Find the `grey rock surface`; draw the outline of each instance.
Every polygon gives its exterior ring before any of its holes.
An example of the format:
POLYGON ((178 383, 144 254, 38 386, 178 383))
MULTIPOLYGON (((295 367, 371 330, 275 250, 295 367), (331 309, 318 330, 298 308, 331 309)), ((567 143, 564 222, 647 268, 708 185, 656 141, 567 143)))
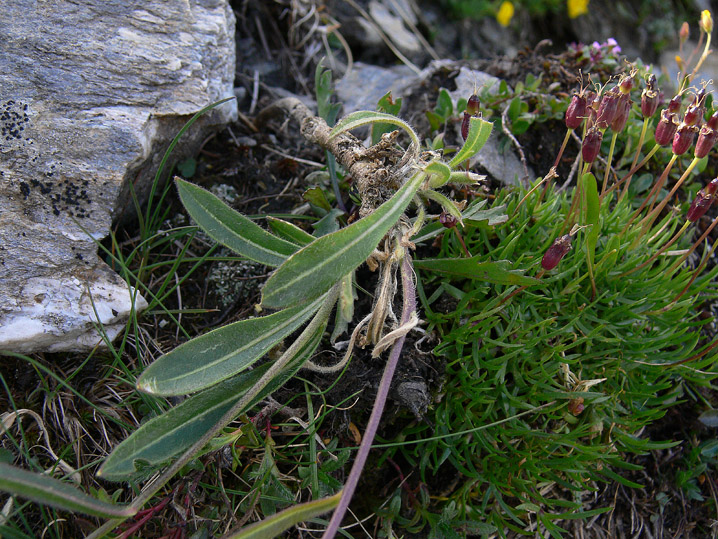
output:
POLYGON ((416 75, 408 66, 400 65, 387 68, 356 62, 352 70, 335 83, 335 88, 338 102, 342 103, 344 115, 359 110, 375 110, 379 99, 389 91, 396 97, 400 97, 399 91, 405 88, 407 79, 414 80, 416 75))
MULTIPOLYGON (((191 116, 206 105, 232 95, 234 72, 234 16, 226 0, 191 0, 179 3, 170 0, 30 3, 20 0, 4 1, 0 26, 0 184, 0 349, 22 352, 89 349, 102 340, 93 324, 100 322, 109 338, 114 338, 124 326, 132 305, 141 310, 147 302, 98 257, 97 242, 108 235, 113 218, 129 206, 129 182, 143 200, 168 142, 191 116)), ((236 105, 232 101, 204 116, 183 139, 177 158, 191 154, 208 132, 236 117, 236 105)))
MULTIPOLYGON (((529 167, 525 170, 513 147, 509 143, 502 148, 499 138, 499 130, 496 123, 491 135, 483 148, 472 160, 472 164, 478 164, 486 170, 489 175, 506 184, 513 185, 519 185, 528 172, 528 180, 533 180, 536 176, 534 171, 529 167)), ((473 94, 475 88, 487 87, 491 93, 497 90, 501 80, 482 71, 475 70, 462 66, 454 81, 457 87, 455 91, 450 92, 454 103, 461 97, 467 98, 473 94)))

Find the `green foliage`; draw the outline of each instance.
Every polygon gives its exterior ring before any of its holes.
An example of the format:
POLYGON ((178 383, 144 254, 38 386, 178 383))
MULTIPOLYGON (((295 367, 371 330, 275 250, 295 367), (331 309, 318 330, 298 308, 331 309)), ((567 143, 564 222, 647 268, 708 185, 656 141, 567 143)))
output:
POLYGON ((4 463, 0 463, 0 489, 7 492, 54 507, 85 514, 108 518, 113 517, 128 517, 134 515, 138 510, 129 507, 116 505, 99 500, 84 493, 68 484, 45 475, 29 472, 4 463))
MULTIPOLYGON (((439 404, 430 412, 430 423, 419 423, 402 431, 403 444, 385 451, 385 457, 401 458, 420 473, 421 481, 431 485, 435 476, 460 479, 447 502, 461 508, 456 519, 487 523, 503 530, 526 525, 535 513, 546 528, 561 533, 555 522, 568 518, 581 518, 581 493, 596 488, 596 483, 614 480, 636 487, 613 470, 630 469, 624 455, 669 446, 677 442, 655 442, 636 435, 684 396, 689 386, 707 386, 716 375, 709 373, 716 357, 713 353, 681 365, 705 345, 699 345, 701 322, 693 311, 696 294, 717 295, 714 283, 718 267, 694 281, 689 295, 671 304, 691 277, 689 268, 668 272, 672 259, 662 259, 625 278, 622 273, 650 257, 656 248, 648 241, 631 250, 635 227, 621 236, 631 216, 631 205, 625 201, 600 206, 589 204, 587 219, 600 233, 593 244, 591 229, 586 234, 589 249, 595 248, 595 275, 598 294, 594 301, 588 279, 589 258, 581 247, 569 253, 552 275, 516 296, 511 293, 517 289, 488 279, 479 287, 457 266, 446 265, 446 272, 436 272, 429 260, 415 262, 423 288, 422 303, 429 328, 441 334, 441 342, 433 352, 444 360, 447 370, 439 404), (538 486, 556 485, 576 494, 573 501, 543 495, 538 486), (509 422, 479 431, 470 436, 450 437, 453 433, 504 420, 509 422), (518 412, 544 405, 541 413, 511 420, 518 412), (586 407, 579 414, 570 404, 579 398, 586 407)), ((543 200, 536 192, 516 211, 524 192, 500 192, 493 204, 505 207, 511 217, 502 225, 486 228, 471 227, 463 231, 469 251, 486 253, 470 259, 458 259, 462 252, 453 235, 444 234, 439 256, 477 265, 501 255, 514 260, 515 267, 529 273, 560 230, 570 206, 566 196, 549 191, 543 200)), ((436 526, 426 513, 411 530, 423 525, 436 526)), ((655 235, 666 223, 661 222, 646 237, 655 235)))

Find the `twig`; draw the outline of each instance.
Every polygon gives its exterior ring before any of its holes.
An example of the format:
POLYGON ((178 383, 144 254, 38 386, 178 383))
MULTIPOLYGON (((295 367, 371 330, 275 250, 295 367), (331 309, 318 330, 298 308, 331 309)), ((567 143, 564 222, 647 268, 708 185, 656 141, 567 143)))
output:
POLYGON ((519 153, 520 158, 524 171, 524 175, 520 180, 525 189, 529 187, 528 180, 529 182, 529 176, 527 162, 522 147, 511 131, 509 130, 507 126, 510 122, 508 118, 508 112, 510 104, 503 109, 502 116, 502 130, 507 137, 511 140, 519 153))

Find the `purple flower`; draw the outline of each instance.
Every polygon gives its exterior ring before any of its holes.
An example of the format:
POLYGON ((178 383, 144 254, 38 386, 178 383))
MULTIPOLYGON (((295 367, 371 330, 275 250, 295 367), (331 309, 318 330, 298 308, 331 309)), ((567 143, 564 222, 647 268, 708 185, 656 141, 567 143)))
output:
POLYGON ((617 54, 621 52, 621 49, 617 42, 614 38, 610 38, 606 41, 605 46, 608 48, 613 52, 617 54))

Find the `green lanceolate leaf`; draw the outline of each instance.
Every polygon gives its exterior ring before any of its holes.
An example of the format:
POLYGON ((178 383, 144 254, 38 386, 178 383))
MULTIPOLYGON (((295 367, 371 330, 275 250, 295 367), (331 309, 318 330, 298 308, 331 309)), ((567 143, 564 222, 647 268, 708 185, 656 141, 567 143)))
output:
POLYGON ((338 491, 335 495, 317 500, 296 505, 286 509, 266 519, 251 525, 237 532, 226 535, 223 539, 267 539, 277 537, 294 525, 298 524, 325 513, 335 508, 341 499, 342 491, 338 491))
POLYGON ((183 204, 192 218, 211 238, 241 255, 260 263, 274 267, 279 265, 289 256, 297 250, 296 245, 276 237, 263 229, 246 217, 235 211, 210 192, 179 178, 174 178, 183 204))
POLYGON ((320 307, 323 297, 318 300, 262 317, 240 321, 209 332, 183 344, 161 357, 147 368, 137 382, 138 389, 151 394, 167 396, 182 395, 199 391, 230 377, 247 368, 263 356, 280 341, 298 329, 320 307))
POLYGON ((309 301, 328 291, 333 285, 365 261, 388 231, 399 219, 426 177, 423 172, 419 172, 408 181, 387 201, 378 208, 370 215, 337 232, 319 238, 290 257, 268 280, 262 292, 262 305, 271 308, 282 308, 296 305, 302 302, 309 301))
MULTIPOLYGON (((99 477, 115 481, 124 481, 139 475, 145 475, 187 449, 213 427, 246 392, 253 389, 272 364, 268 363, 223 382, 184 401, 179 405, 141 425, 131 436, 118 445, 106 460, 98 472, 99 477)), ((294 376, 319 345, 326 326, 326 320, 282 371, 267 384, 237 415, 243 413, 265 397, 278 389, 294 376)))
POLYGON ((490 135, 494 124, 473 116, 470 120, 469 132, 464 145, 449 163, 449 167, 453 169, 468 159, 472 157, 484 146, 490 135))
POLYGON ((599 236, 600 230, 600 199, 598 193, 597 182, 595 177, 592 173, 588 173, 582 176, 583 190, 583 215, 584 225, 591 225, 586 234, 586 247, 587 267, 594 291, 595 291, 594 270, 594 265, 595 251, 599 236))
POLYGON ((524 275, 518 270, 512 270, 510 262, 505 260, 490 262, 481 262, 479 255, 471 258, 455 258, 414 260, 414 267, 421 269, 458 277, 480 280, 496 284, 509 285, 529 286, 540 283, 540 280, 524 275))
POLYGON ((405 130, 410 136, 415 148, 420 148, 420 143, 418 137, 412 128, 404 121, 393 115, 379 112, 365 111, 357 111, 342 118, 331 131, 330 138, 335 137, 344 132, 360 127, 378 122, 395 125, 405 130))
POLYGON ((267 217, 267 221, 273 232, 282 238, 295 244, 301 247, 312 242, 315 238, 304 230, 289 222, 277 218, 271 217, 267 217))
POLYGON ((114 505, 101 501, 82 492, 68 484, 46 475, 31 472, 0 462, 0 490, 46 505, 65 510, 106 518, 129 517, 135 514, 137 510, 132 508, 114 505))

